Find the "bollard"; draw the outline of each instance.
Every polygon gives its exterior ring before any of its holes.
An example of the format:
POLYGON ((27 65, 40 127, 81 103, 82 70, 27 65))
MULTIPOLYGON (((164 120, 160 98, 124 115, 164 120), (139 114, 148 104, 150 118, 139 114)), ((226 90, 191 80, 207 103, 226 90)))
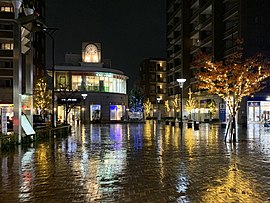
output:
POLYGON ((199 122, 194 121, 194 130, 199 130, 199 122))

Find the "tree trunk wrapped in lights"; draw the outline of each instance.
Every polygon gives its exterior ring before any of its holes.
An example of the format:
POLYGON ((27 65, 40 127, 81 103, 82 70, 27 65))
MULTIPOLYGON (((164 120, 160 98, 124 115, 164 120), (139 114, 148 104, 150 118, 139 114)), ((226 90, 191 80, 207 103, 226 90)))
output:
POLYGON ((150 111, 151 111, 152 104, 149 99, 150 98, 147 98, 146 102, 143 103, 143 105, 145 113, 146 118, 150 115, 150 111))
POLYGON ((193 99, 192 97, 192 93, 190 87, 189 89, 189 97, 187 101, 186 102, 185 108, 188 113, 189 113, 189 118, 187 119, 192 119, 191 116, 192 110, 194 110, 196 108, 197 102, 194 97, 193 99))
POLYGON ((171 109, 169 103, 169 101, 167 99, 164 104, 165 108, 167 113, 169 113, 171 109))
POLYGON ((172 102, 174 111, 174 117, 177 118, 177 111, 180 110, 180 107, 178 95, 177 94, 172 102))
POLYGON ((215 100, 211 99, 207 104, 207 106, 209 113, 209 119, 211 123, 213 117, 216 113, 217 111, 216 107, 216 103, 215 100))
POLYGON ((213 61, 212 57, 203 53, 199 53, 195 59, 193 65, 197 68, 195 72, 196 77, 199 81, 198 88, 202 90, 207 90, 211 94, 215 94, 221 97, 225 101, 229 111, 230 118, 227 124, 227 128, 225 136, 225 141, 229 133, 230 141, 236 142, 236 118, 239 108, 239 106, 243 98, 252 94, 259 91, 265 87, 265 79, 270 76, 270 63, 262 54, 258 54, 252 57, 243 60, 242 53, 241 42, 238 41, 238 50, 225 61, 217 62, 213 61))
POLYGON ((34 107, 38 110, 39 110, 42 116, 44 116, 51 107, 51 92, 48 90, 46 81, 45 77, 37 79, 34 83, 34 107))

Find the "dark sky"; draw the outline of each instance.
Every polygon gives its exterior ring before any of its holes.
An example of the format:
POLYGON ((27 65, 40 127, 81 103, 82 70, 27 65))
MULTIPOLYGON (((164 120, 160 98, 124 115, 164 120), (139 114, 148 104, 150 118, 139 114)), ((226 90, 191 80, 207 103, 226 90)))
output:
POLYGON ((129 76, 129 91, 135 79, 138 79, 139 73, 139 64, 144 58, 155 57, 166 57, 165 49, 166 43, 165 33, 166 27, 166 0, 47 0, 46 17, 48 27, 56 27, 60 29, 54 34, 55 40, 55 51, 56 65, 64 61, 64 54, 68 52, 81 54, 81 43, 89 41, 102 43, 102 58, 107 59, 111 59, 112 63, 112 67, 122 70, 125 74, 129 76))

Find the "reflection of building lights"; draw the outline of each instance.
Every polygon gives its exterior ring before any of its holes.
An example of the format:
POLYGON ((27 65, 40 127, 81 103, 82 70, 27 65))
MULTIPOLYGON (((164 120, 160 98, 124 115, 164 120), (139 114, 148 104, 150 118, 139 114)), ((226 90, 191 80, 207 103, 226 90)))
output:
POLYGON ((85 111, 85 108, 83 106, 82 111, 85 111))

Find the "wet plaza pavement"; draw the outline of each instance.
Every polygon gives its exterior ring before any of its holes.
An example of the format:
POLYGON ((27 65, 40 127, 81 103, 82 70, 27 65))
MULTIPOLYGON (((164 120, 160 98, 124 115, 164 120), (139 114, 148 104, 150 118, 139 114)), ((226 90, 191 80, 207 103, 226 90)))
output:
POLYGON ((148 121, 144 124, 95 124, 85 127, 73 127, 71 135, 66 138, 52 140, 40 143, 28 148, 18 148, 8 152, 0 152, 0 203, 27 202, 57 203, 84 202, 158 202, 243 202, 247 203, 270 202, 270 129, 265 128, 258 124, 248 126, 247 132, 243 129, 239 128, 238 142, 234 144, 224 142, 224 130, 218 125, 200 124, 200 130, 185 129, 181 139, 179 127, 173 127, 162 124, 157 124, 153 121, 148 121))

